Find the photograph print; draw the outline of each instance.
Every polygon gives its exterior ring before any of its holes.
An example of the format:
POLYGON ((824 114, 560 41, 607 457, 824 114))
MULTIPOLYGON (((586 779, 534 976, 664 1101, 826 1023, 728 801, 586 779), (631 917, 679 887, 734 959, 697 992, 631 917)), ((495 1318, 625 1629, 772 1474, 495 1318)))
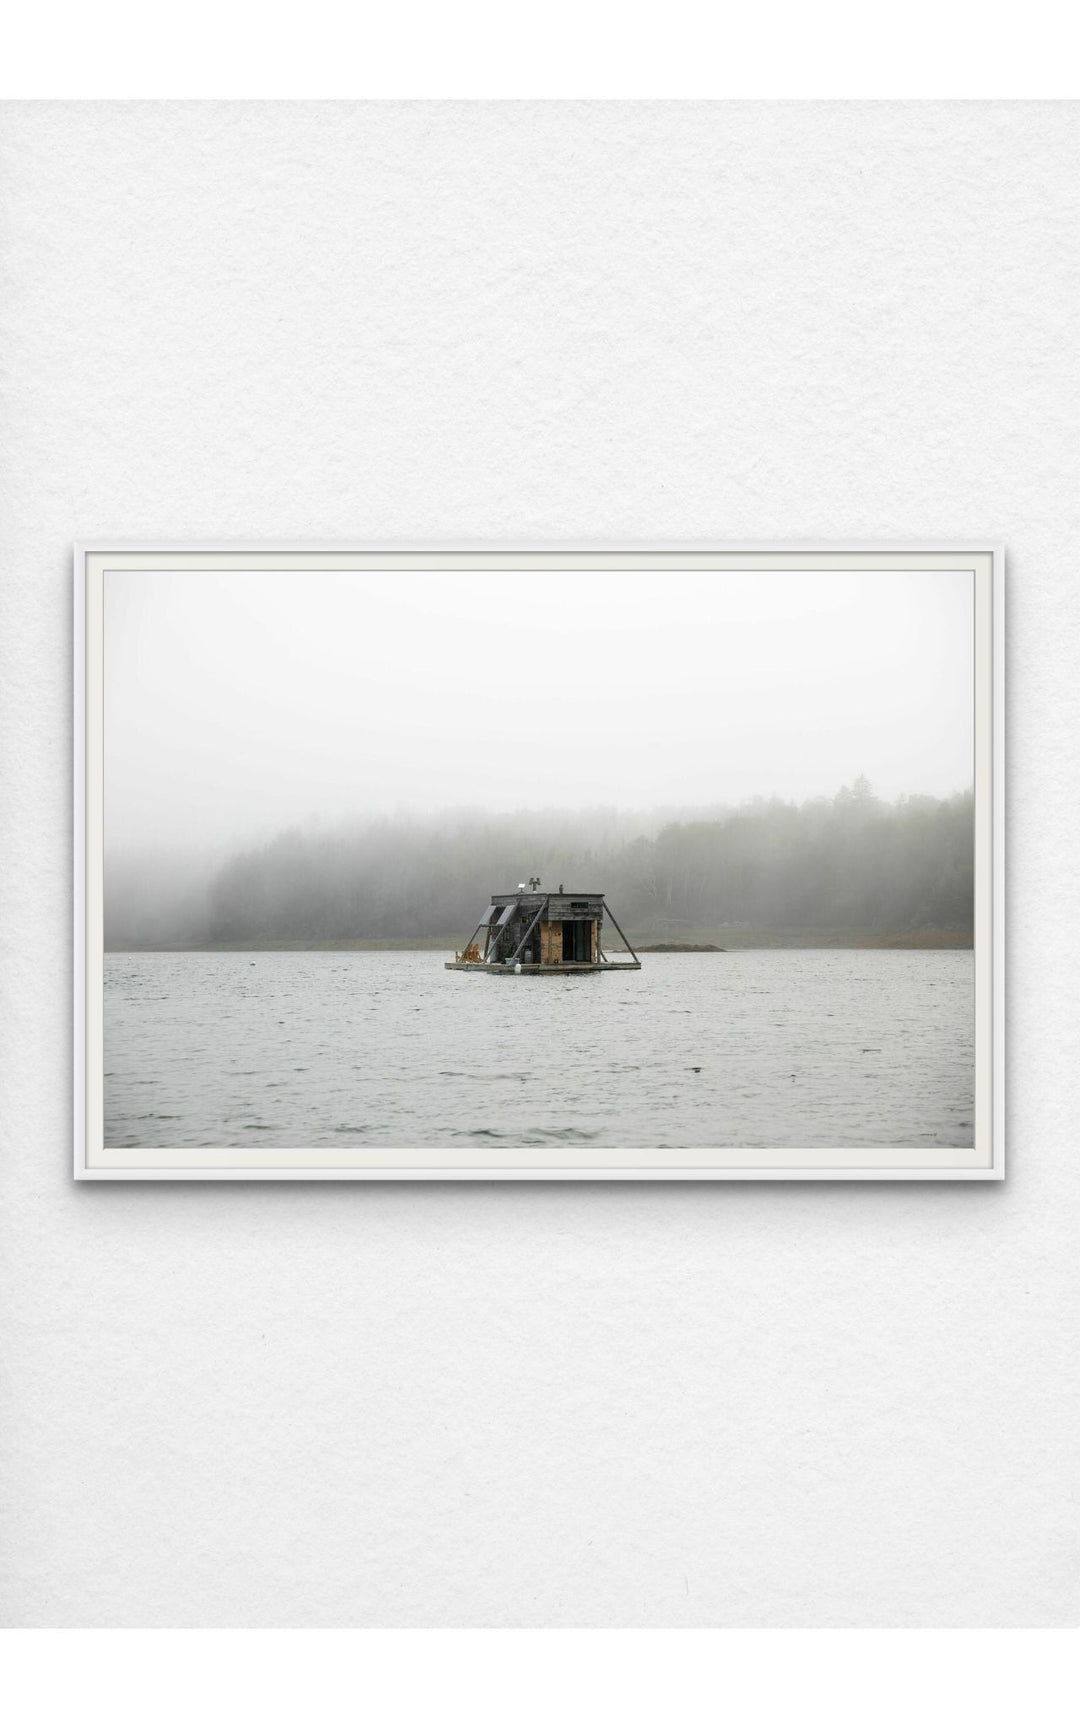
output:
POLYGON ((1000 1176, 1000 551, 991 547, 557 551, 141 548, 88 544, 77 555, 76 1174, 81 1178, 995 1178, 1000 1176))

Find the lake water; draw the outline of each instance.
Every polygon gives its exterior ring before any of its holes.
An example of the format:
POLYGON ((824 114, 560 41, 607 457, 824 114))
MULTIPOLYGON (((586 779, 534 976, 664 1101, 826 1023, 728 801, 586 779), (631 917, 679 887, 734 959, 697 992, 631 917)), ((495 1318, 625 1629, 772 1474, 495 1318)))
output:
POLYGON ((735 953, 644 956, 642 971, 541 977, 448 973, 438 952, 110 953, 105 966, 105 1144, 118 1147, 520 1147, 562 1145, 681 1148, 685 1147, 971 1146, 974 1091, 974 955, 964 951, 747 950, 735 953))

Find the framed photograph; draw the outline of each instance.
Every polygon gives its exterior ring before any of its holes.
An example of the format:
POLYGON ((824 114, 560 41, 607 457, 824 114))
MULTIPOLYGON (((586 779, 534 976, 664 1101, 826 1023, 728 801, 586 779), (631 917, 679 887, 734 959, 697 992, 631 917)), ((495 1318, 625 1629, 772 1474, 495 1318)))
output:
POLYGON ((185 1179, 1000 1179, 1003 1174, 1003 550, 988 544, 569 547, 188 546, 89 542, 76 548, 75 1176, 80 1180, 185 1179))

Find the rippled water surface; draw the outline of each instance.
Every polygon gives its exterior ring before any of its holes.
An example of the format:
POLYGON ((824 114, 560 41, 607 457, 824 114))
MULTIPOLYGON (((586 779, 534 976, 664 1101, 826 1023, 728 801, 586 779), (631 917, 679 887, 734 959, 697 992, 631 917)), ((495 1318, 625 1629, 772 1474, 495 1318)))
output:
POLYGON ((107 955, 105 990, 105 1144, 120 1147, 582 1146, 665 1147, 966 1146, 973 1142, 973 955, 969 952, 758 950, 731 953, 645 956, 642 972, 543 977, 447 973, 441 952, 156 953, 107 955))

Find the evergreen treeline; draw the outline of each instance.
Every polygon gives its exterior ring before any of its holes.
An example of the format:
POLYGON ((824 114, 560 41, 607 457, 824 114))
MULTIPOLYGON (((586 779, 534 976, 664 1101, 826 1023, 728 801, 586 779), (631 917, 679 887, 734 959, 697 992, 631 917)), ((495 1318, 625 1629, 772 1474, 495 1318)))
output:
POLYGON ((862 778, 835 796, 794 804, 769 799, 667 823, 657 830, 613 812, 379 819, 321 831, 287 830, 268 843, 239 853, 217 871, 200 895, 186 894, 168 917, 160 906, 150 931, 144 909, 132 929, 132 896, 124 893, 122 868, 114 871, 106 918, 107 942, 113 946, 160 940, 197 942, 465 939, 486 905, 486 895, 538 874, 543 885, 605 892, 626 931, 640 940, 705 939, 742 928, 763 932, 970 933, 973 919, 973 804, 970 792, 945 799, 911 795, 883 804, 862 778))

